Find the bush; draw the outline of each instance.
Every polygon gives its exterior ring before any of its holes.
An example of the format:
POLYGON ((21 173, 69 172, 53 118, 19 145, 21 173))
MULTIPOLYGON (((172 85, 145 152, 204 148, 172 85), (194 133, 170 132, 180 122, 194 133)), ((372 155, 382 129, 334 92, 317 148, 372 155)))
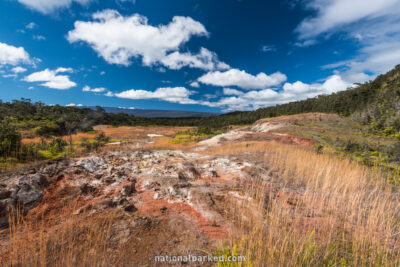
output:
POLYGON ((87 153, 89 153, 93 151, 98 151, 99 148, 105 146, 110 140, 110 138, 105 135, 104 132, 100 132, 95 138, 94 140, 90 140, 86 138, 82 139, 82 141, 81 145, 87 153))
POLYGON ((362 148, 360 144, 350 141, 349 140, 345 146, 344 150, 348 152, 354 153, 355 152, 361 151, 362 148))
POLYGON ((104 132, 100 132, 95 138, 95 140, 99 142, 104 145, 110 141, 110 138, 105 135, 104 132))
POLYGON ((324 146, 320 143, 319 142, 316 146, 316 153, 318 154, 322 154, 322 153, 324 146))
POLYGON ((59 125, 58 125, 54 122, 46 121, 41 125, 34 128, 34 131, 36 135, 48 137, 52 135, 60 135, 62 134, 62 130, 61 130, 59 125))
POLYGON ((31 161, 37 158, 37 146, 34 144, 21 144, 20 148, 17 155, 16 155, 18 158, 20 162, 26 162, 31 161))
POLYGON ((48 159, 52 159, 59 158, 63 156, 63 152, 58 153, 54 154, 54 153, 48 150, 39 150, 38 153, 38 158, 44 160, 48 159))
POLYGON ((3 119, 0 125, 0 156, 5 157, 7 157, 18 151, 21 145, 21 136, 18 131, 16 127, 11 122, 9 119, 3 119))
POLYGON ((53 138, 49 145, 49 149, 52 154, 57 154, 62 152, 65 151, 65 146, 69 145, 68 144, 67 142, 60 137, 53 137, 53 138))

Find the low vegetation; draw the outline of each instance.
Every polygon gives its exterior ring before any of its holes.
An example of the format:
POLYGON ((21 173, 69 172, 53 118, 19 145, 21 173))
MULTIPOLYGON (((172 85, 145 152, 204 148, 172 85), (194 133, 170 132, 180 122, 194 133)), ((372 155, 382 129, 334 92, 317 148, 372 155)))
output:
POLYGON ((205 139, 224 133, 229 128, 227 127, 220 129, 215 129, 207 127, 198 127, 197 130, 187 131, 177 133, 170 141, 171 143, 178 144, 188 144, 192 142, 198 142, 205 139))
POLYGON ((85 150, 85 152, 89 153, 93 151, 95 151, 97 152, 100 148, 105 146, 110 140, 110 138, 105 135, 104 132, 100 132, 93 140, 88 140, 90 139, 85 138, 82 140, 81 145, 85 150))
POLYGON ((400 223, 400 199, 397 190, 381 178, 379 173, 357 164, 326 154, 318 155, 313 151, 293 146, 271 143, 262 145, 258 143, 242 143, 235 147, 218 148, 217 154, 223 151, 239 155, 245 151, 258 151, 264 154, 264 174, 271 176, 268 181, 261 179, 263 172, 250 178, 245 186, 248 198, 256 201, 244 201, 239 205, 232 201, 232 214, 237 228, 234 233, 231 243, 226 243, 223 249, 216 251, 227 255, 246 255, 248 260, 244 266, 397 266, 400 262, 400 240, 398 234, 400 223))
POLYGON ((307 117, 308 113, 301 116, 294 116, 295 120, 287 130, 289 133, 316 141, 317 143, 315 148, 318 153, 324 152, 331 152, 340 157, 345 157, 363 164, 369 167, 379 169, 386 178, 394 183, 400 183, 399 177, 400 171, 400 159, 399 140, 397 136, 391 136, 383 134, 375 134, 367 131, 363 125, 350 119, 332 115, 330 119, 326 119, 323 114, 312 117, 307 117))
POLYGON ((10 226, 10 234, 11 236, 9 262, 10 266, 103 266, 107 263, 116 263, 118 255, 123 259, 123 253, 128 253, 128 248, 117 254, 118 243, 114 244, 109 240, 112 234, 116 234, 112 229, 113 225, 118 219, 119 214, 109 213, 102 213, 93 215, 87 214, 71 217, 57 227, 53 228, 50 232, 47 230, 52 223, 41 219, 34 221, 27 221, 20 215, 14 218, 10 226), (108 253, 111 248, 113 249, 113 254, 108 253))

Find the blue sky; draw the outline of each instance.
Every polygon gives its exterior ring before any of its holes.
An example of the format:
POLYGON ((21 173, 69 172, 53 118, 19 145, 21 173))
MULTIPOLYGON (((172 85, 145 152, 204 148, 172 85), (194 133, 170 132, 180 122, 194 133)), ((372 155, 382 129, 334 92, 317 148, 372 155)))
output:
POLYGON ((400 0, 294 0, 278 1, 256 0, 83 0, 2 0, 0 4, 0 82, 1 100, 6 101, 23 97, 48 104, 122 107, 144 109, 166 109, 223 112, 237 110, 250 110, 343 90, 358 82, 366 82, 400 64, 400 0))

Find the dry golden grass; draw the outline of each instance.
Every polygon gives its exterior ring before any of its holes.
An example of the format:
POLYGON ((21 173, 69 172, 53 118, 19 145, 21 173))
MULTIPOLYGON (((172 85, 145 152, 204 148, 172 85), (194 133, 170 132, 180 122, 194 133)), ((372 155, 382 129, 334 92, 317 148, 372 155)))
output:
MULTIPOLYGON (((212 148, 203 153, 241 155, 248 152, 261 154, 264 166, 257 171, 249 174, 242 187, 252 201, 233 201, 226 206, 235 225, 231 242, 217 253, 246 255, 246 266, 400 266, 400 199, 398 191, 385 181, 377 172, 347 160, 343 160, 328 154, 317 155, 313 150, 271 142, 254 142, 238 142, 212 148)), ((111 243, 112 224, 118 218, 112 214, 100 214, 91 216, 66 216, 67 220, 54 231, 48 231, 48 227, 40 222, 33 224, 18 220, 11 224, 10 231, 11 238, 9 264, 15 266, 104 266, 116 262, 121 255, 129 263, 129 248, 119 249, 120 244, 111 243)), ((146 148, 159 149, 182 149, 185 144, 171 144, 168 138, 157 138, 155 143, 146 148)))
POLYGON ((167 136, 172 136, 178 133, 195 129, 197 127, 171 127, 151 126, 147 127, 141 126, 129 126, 113 127, 106 125, 98 125, 93 128, 97 131, 103 131, 106 135, 112 139, 121 139, 126 140, 133 139, 146 138, 148 134, 157 134, 167 136))
MULTIPOLYGON (((197 127, 173 127, 151 126, 146 127, 144 126, 130 126, 112 127, 108 125, 98 125, 93 127, 95 131, 104 132, 106 136, 112 139, 125 140, 135 140, 140 139, 147 138, 147 134, 158 134, 166 136, 173 136, 178 133, 188 131, 195 130, 197 127)), ((86 138, 87 139, 93 139, 98 135, 95 133, 80 133, 82 132, 72 135, 73 142, 79 142, 86 138)), ((38 143, 41 141, 40 137, 32 137, 30 138, 23 138, 22 141, 24 143, 38 143)), ((63 140, 69 141, 69 136, 63 136, 63 140)), ((49 141, 50 139, 46 140, 49 141)))
POLYGON ((109 266, 128 255, 132 255, 128 248, 115 238, 118 234, 118 229, 115 229, 115 223, 122 218, 116 213, 109 212, 98 214, 82 214, 78 216, 69 216, 65 214, 65 219, 56 226, 49 227, 47 220, 29 221, 25 221, 20 215, 12 220, 10 228, 10 236, 9 255, 4 264, 8 261, 9 266, 109 266))
POLYGON ((316 113, 302 113, 304 114, 300 114, 281 116, 277 117, 265 118, 258 120, 255 124, 272 121, 277 122, 286 121, 290 122, 294 122, 319 121, 332 121, 334 122, 343 120, 343 118, 336 114, 316 113))
POLYGON ((184 151, 189 150, 195 147, 196 146, 196 142, 194 141, 186 143, 175 143, 171 141, 172 139, 168 137, 162 137, 160 138, 155 138, 153 143, 151 143, 144 145, 143 149, 156 150, 180 150, 184 151))
MULTIPOLYGON (((79 142, 86 138, 87 139, 92 139, 96 137, 98 135, 95 133, 78 133, 73 135, 72 136, 72 141, 75 142, 79 142)), ((22 143, 26 144, 31 143, 39 143, 41 142, 41 138, 39 137, 36 137, 32 138, 24 138, 22 139, 22 143)), ((62 137, 65 141, 69 142, 69 136, 64 136, 62 137)), ((52 139, 49 138, 45 140, 48 142, 52 139)))
POLYGON ((203 151, 199 151, 199 153, 208 154, 231 155, 241 155, 244 153, 265 152, 266 148, 269 146, 270 142, 260 141, 238 141, 240 142, 235 142, 234 144, 230 142, 226 144, 223 145, 210 147, 203 151))
MULTIPOLYGON (((148 150, 175 150, 188 151, 196 146, 196 142, 182 143, 172 143, 172 138, 168 137, 159 137, 151 139, 150 143, 144 142, 139 140, 135 141, 134 140, 130 141, 124 141, 118 144, 108 144, 105 146, 100 148, 99 151, 105 152, 106 151, 125 151, 148 150)), ((83 156, 83 153, 78 154, 83 156)))
POLYGON ((40 137, 32 137, 28 138, 24 138, 20 141, 24 144, 33 143, 39 143, 41 141, 40 137))
POLYGON ((248 177, 249 181, 245 186, 246 192, 255 202, 244 202, 232 206, 232 213, 237 228, 230 249, 225 249, 225 254, 234 252, 240 255, 247 255, 247 264, 254 266, 398 266, 400 262, 400 201, 398 193, 375 172, 357 164, 328 155, 318 155, 313 152, 297 147, 270 142, 266 147, 264 156, 265 168, 263 172, 270 177, 266 180, 254 175, 248 177))

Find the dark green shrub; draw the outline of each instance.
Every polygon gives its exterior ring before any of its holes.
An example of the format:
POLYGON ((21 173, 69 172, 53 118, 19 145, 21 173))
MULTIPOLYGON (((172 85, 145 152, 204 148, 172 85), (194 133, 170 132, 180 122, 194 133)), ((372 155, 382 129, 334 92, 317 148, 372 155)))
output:
POLYGON ((0 127, 0 156, 5 157, 7 157, 13 154, 16 154, 19 149, 21 145, 21 136, 18 131, 15 125, 11 123, 11 122, 8 118, 1 120, 0 127))
POLYGON ((49 145, 49 150, 50 150, 52 154, 57 154, 61 152, 65 151, 65 146, 69 145, 68 144, 67 142, 60 137, 53 137, 49 145))
POLYGON ((324 147, 321 143, 317 143, 319 144, 316 144, 316 153, 318 154, 322 154, 322 152, 324 147))
POLYGON ((360 144, 353 142, 349 141, 345 146, 344 150, 348 152, 352 152, 353 153, 361 150, 361 148, 362 148, 360 144))
POLYGON ((110 138, 105 135, 104 132, 100 132, 95 138, 95 140, 99 142, 104 145, 110 141, 110 138))

